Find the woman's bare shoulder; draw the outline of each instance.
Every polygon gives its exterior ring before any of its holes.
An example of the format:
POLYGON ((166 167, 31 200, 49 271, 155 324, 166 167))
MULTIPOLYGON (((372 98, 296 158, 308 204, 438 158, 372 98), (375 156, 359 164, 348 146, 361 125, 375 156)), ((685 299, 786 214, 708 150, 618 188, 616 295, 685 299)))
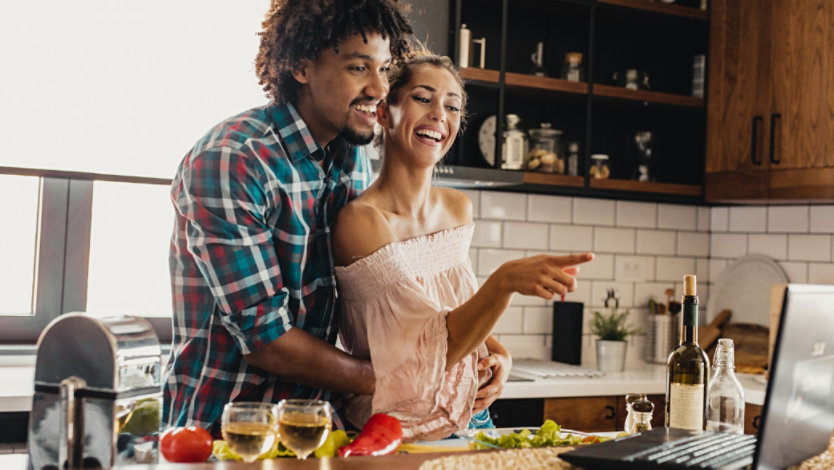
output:
POLYGON ((339 211, 332 233, 334 258, 337 265, 346 266, 373 253, 382 247, 396 240, 390 225, 383 212, 374 206, 358 199, 352 201, 339 211))
POLYGON ((465 193, 459 190, 451 188, 433 188, 436 190, 440 200, 449 216, 454 219, 454 226, 467 225, 473 223, 473 204, 469 196, 465 193))

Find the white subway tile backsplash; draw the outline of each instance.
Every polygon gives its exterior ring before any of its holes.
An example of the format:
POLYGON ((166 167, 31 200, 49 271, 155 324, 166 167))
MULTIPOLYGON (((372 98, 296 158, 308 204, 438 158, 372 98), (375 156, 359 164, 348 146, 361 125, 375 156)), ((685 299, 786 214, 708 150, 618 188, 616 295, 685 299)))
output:
POLYGON ((667 281, 676 282, 681 280, 685 274, 694 273, 695 267, 695 262, 694 258, 684 258, 662 257, 658 257, 655 278, 658 281, 667 281))
POLYGON ((710 226, 711 212, 709 207, 697 207, 697 231, 707 232, 710 230, 710 226))
MULTIPOLYGON (((607 293, 608 289, 615 289, 615 297, 619 299, 619 305, 621 309, 630 308, 634 306, 634 283, 630 282, 598 281, 592 281, 592 292, 590 306, 600 308, 604 307, 604 301, 607 297, 607 293)), ((612 300, 609 304, 610 308, 615 306, 612 300)))
POLYGON ((473 215, 477 218, 480 213, 480 201, 481 191, 472 189, 461 189, 462 192, 467 195, 472 202, 473 206, 473 215))
POLYGON ((657 227, 657 203, 651 203, 624 201, 617 201, 616 210, 616 225, 621 226, 634 227, 653 228, 657 227))
POLYGON ((550 348, 546 347, 544 339, 547 335, 523 335, 501 334, 497 338, 510 352, 511 356, 515 358, 530 358, 546 360, 551 357, 551 352, 550 348))
POLYGON ((519 307, 509 307, 501 316, 494 326, 492 333, 495 334, 518 334, 522 333, 523 329, 522 325, 523 321, 523 309, 519 307))
POLYGON ((648 254, 671 255, 675 253, 676 240, 674 231, 662 230, 637 229, 637 254, 648 254))
POLYGON ((615 201, 597 199, 573 198, 573 223, 578 224, 613 226, 615 222, 615 201))
POLYGON ((750 207, 745 206, 741 207, 730 207, 729 212, 729 232, 765 232, 767 229, 767 211, 766 207, 750 207))
MULTIPOLYGON (((665 293, 666 289, 674 288, 674 283, 666 283, 652 282, 650 283, 639 283, 635 284, 634 304, 639 307, 647 307, 649 299, 653 298, 657 303, 665 305, 667 304, 667 297, 665 293)), ((671 298, 674 300, 679 301, 679 296, 675 295, 671 298)))
POLYGON ((748 241, 748 253, 753 254, 762 254, 778 260, 787 260, 787 235, 781 234, 750 234, 748 241))
POLYGON ((771 206, 767 208, 768 212, 768 232, 806 233, 809 229, 809 206, 771 206))
POLYGON ((710 270, 710 260, 706 258, 696 258, 696 266, 695 273, 698 279, 706 283, 711 283, 710 270))
POLYGON ((823 206, 810 206, 810 232, 815 233, 834 233, 834 205, 827 205, 823 206))
POLYGON ((710 238, 710 256, 714 258, 736 258, 747 254, 747 234, 719 234, 713 233, 710 238))
POLYGON ((788 281, 792 283, 808 283, 808 263, 796 262, 780 262, 779 264, 784 271, 788 278, 788 281))
POLYGON ((536 296, 523 295, 516 292, 512 297, 511 306, 516 307, 521 307, 534 306, 538 307, 546 305, 546 300, 540 297, 536 296))
POLYGON ((697 226, 697 210, 696 206, 690 206, 667 204, 658 204, 658 228, 662 228, 680 230, 696 230, 697 226))
POLYGON ((594 240, 593 251, 598 252, 629 253, 634 253, 635 239, 635 233, 634 229, 603 227, 598 227, 594 229, 594 240))
POLYGON ((827 262, 831 260, 831 256, 832 244, 831 235, 796 235, 792 234, 788 236, 788 259, 792 261, 804 261, 827 262))
POLYGON ((572 198, 568 197, 531 194, 527 198, 527 220, 531 222, 545 222, 570 223, 572 219, 572 198))
POLYGON ((526 195, 519 193, 510 193, 482 191, 480 202, 480 217, 488 219, 513 220, 525 220, 526 216, 526 195))
POLYGON ((709 256, 709 233, 693 232, 679 232, 677 235, 677 255, 688 256, 700 256, 705 257, 709 256))
POLYGON ((654 279, 655 275, 655 258, 647 256, 639 256, 617 255, 615 258, 615 271, 614 278, 618 281, 643 282, 649 280, 654 279))
POLYGON ((559 251, 573 251, 578 252, 585 251, 589 251, 593 249, 593 228, 588 226, 562 225, 554 225, 550 226, 550 237, 549 246, 550 250, 559 251))
POLYGON ((487 276, 505 262, 524 257, 524 252, 516 250, 504 250, 483 248, 479 249, 478 258, 478 275, 487 276))
POLYGON ((825 264, 821 263, 810 263, 808 273, 808 283, 815 284, 834 284, 834 264, 828 263, 825 264))
POLYGON ((477 247, 487 247, 496 248, 501 247, 503 227, 502 222, 498 221, 482 220, 476 222, 473 235, 472 246, 477 247))
POLYGON ((723 271, 730 263, 730 260, 722 259, 709 259, 709 278, 710 282, 716 282, 723 271))
POLYGON ((590 262, 582 264, 579 276, 582 279, 601 279, 610 280, 614 279, 614 255, 608 254, 595 254, 595 259, 590 262))
MULTIPOLYGON (((592 281, 584 276, 584 272, 581 271, 576 277, 577 284, 574 291, 566 294, 565 301, 578 302, 588 305, 591 301, 592 281)), ((555 295, 553 301, 560 301, 560 295, 555 295)), ((547 302, 551 304, 553 302, 547 302)))
POLYGON ((547 250, 548 242, 549 225, 542 223, 504 222, 503 242, 504 248, 517 248, 524 249, 547 250))
MULTIPOLYGON (((540 253, 560 254, 594 250, 596 260, 581 266, 576 291, 567 294, 565 300, 581 302, 586 306, 583 342, 583 364, 595 367, 595 338, 589 334, 588 324, 594 310, 602 311, 607 288, 617 288, 621 309, 631 309, 629 324, 643 329, 649 296, 653 296, 657 302, 666 303, 665 289, 672 287, 676 290, 674 299, 679 301, 682 274, 693 272, 698 276, 701 304, 707 305, 710 286, 724 269, 737 258, 750 253, 763 254, 777 260, 791 282, 834 283, 834 205, 700 207, 674 204, 619 201, 532 194, 497 193, 488 191, 466 190, 466 194, 472 199, 477 220, 470 253, 472 263, 481 285, 496 268, 507 261, 540 253)), ((551 346, 552 306, 560 297, 549 300, 515 294, 508 309, 497 322, 493 331, 515 356, 549 359, 551 346)), ((629 340, 627 363, 642 364, 643 334, 629 340)))
POLYGON ((710 232, 726 232, 729 226, 728 222, 729 216, 729 208, 725 207, 715 207, 711 208, 710 223, 710 232))
POLYGON ((528 307, 524 309, 523 320, 523 334, 542 334, 551 335, 553 326, 552 315, 553 317, 552 308, 546 307, 528 307))

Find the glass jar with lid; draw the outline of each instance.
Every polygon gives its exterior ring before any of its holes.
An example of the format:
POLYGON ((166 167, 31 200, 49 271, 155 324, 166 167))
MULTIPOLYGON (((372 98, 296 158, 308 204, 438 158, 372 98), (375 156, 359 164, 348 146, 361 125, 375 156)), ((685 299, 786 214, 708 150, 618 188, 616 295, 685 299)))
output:
POLYGON ((609 156, 606 154, 591 154, 592 165, 589 170, 591 178, 603 179, 609 178, 610 174, 609 162, 609 156))
POLYGON ((562 142, 562 131, 557 129, 553 129, 551 123, 541 123, 541 128, 530 129, 529 133, 532 141, 531 145, 531 149, 527 157, 527 169, 533 171, 539 171, 549 173, 563 174, 565 170, 564 146, 562 142))
POLYGON ((583 54, 580 52, 570 52, 565 55, 565 59, 561 75, 562 78, 568 81, 581 82, 585 81, 585 73, 582 65, 582 60, 583 54))

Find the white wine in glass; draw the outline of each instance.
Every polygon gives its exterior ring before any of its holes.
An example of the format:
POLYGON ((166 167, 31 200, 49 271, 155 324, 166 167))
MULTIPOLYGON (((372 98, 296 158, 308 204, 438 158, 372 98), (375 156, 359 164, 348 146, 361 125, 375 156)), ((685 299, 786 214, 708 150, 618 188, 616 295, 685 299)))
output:
POLYGON ((230 402, 225 405, 221 423, 221 432, 230 449, 241 457, 244 462, 253 462, 261 455, 270 450, 275 442, 276 435, 275 420, 276 414, 274 405, 268 403, 252 402, 230 402))
POLYGON ((283 445, 295 453, 298 459, 304 459, 324 443, 331 428, 331 415, 329 402, 315 400, 293 399, 295 400, 282 400, 278 405, 278 436, 283 445))

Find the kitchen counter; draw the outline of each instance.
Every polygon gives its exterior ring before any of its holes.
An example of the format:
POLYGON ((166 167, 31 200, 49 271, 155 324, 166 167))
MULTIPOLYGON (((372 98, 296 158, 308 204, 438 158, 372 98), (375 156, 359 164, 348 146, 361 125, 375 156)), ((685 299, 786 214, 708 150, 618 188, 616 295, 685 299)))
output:
MULTIPOLYGON (((652 394, 665 394, 665 366, 647 364, 641 368, 606 374, 600 377, 587 378, 583 377, 569 377, 508 382, 501 397, 505 399, 526 398, 541 398, 624 395, 634 391, 652 394)), ((30 410, 35 368, 23 366, 15 367, 0 367, 0 412, 17 412, 30 410)), ((748 374, 737 374, 745 390, 745 401, 752 404, 763 405, 766 386, 761 377, 748 374)))
POLYGON ((624 395, 631 392, 644 392, 648 394, 665 394, 665 365, 647 365, 645 367, 621 372, 610 372, 598 377, 564 377, 545 379, 538 379, 531 381, 512 381, 507 383, 500 398, 538 398, 624 395))

